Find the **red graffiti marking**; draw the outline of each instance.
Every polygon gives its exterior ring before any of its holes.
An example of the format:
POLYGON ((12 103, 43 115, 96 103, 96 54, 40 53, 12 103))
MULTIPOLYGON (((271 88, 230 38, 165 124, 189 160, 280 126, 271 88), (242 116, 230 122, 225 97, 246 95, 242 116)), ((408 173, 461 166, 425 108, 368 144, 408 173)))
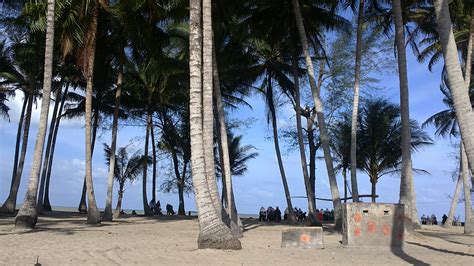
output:
POLYGON ((361 213, 356 213, 354 216, 354 221, 358 223, 362 220, 362 216, 361 213))
POLYGON ((374 222, 370 221, 369 223, 368 221, 368 227, 367 225, 368 230, 370 233, 374 233, 376 230, 376 224, 374 222))
POLYGON ((356 227, 354 231, 354 235, 357 237, 359 237, 361 234, 361 229, 358 227, 356 227))
POLYGON ((306 234, 302 234, 300 237, 300 241, 306 243, 310 242, 311 241, 311 237, 310 236, 306 234))
POLYGON ((383 227, 383 232, 384 236, 389 236, 390 232, 390 226, 388 224, 384 224, 383 227))

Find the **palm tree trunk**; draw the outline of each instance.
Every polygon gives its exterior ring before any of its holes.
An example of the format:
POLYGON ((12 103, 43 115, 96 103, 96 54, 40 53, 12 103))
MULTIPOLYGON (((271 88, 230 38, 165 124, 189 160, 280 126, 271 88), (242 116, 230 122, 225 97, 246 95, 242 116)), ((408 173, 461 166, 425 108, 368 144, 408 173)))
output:
POLYGON ((348 202, 347 201, 347 194, 348 196, 347 191, 348 193, 347 188, 348 184, 347 183, 347 171, 348 170, 344 169, 342 171, 344 182, 344 203, 348 202))
POLYGON ((461 190, 461 186, 463 181, 461 179, 461 168, 460 170, 459 177, 457 178, 455 190, 452 200, 450 209, 447 220, 446 221, 444 225, 444 227, 451 227, 453 222, 454 217, 457 205, 458 205, 459 197, 461 190))
POLYGON ((110 157, 109 170, 107 184, 107 194, 105 208, 104 213, 102 219, 104 221, 113 221, 112 207, 113 187, 115 170, 116 158, 116 148, 118 129, 118 122, 120 107, 121 94, 122 90, 123 68, 123 55, 121 55, 119 69, 117 78, 115 98, 113 119, 112 130, 112 136, 110 150, 110 157))
POLYGON ((356 45, 355 63, 354 86, 354 91, 351 124, 351 144, 350 157, 351 177, 351 181, 353 202, 359 202, 357 180, 357 136, 358 120, 359 98, 359 91, 361 71, 362 45, 363 34, 364 20, 364 13, 365 5, 364 0, 359 0, 359 5, 357 26, 356 45))
POLYGON ((150 130, 151 139, 152 149, 152 195, 152 200, 155 204, 156 202, 156 183, 157 171, 156 166, 157 168, 156 153, 156 146, 154 132, 153 120, 152 119, 150 130))
POLYGON ((416 205, 416 197, 412 172, 411 147, 411 132, 409 112, 409 96, 407 70, 404 28, 400 0, 395 0, 392 2, 393 8, 396 32, 396 41, 400 88, 400 105, 401 113, 402 135, 401 145, 402 149, 402 163, 400 189, 400 203, 405 205, 407 211, 405 216, 408 220, 406 221, 405 225, 408 230, 412 230, 420 227, 416 205))
POLYGON ((317 115, 318 127, 320 132, 321 144, 323 150, 330 186, 335 214, 335 224, 334 229, 339 232, 342 228, 342 213, 341 202, 335 174, 330 150, 328 134, 326 128, 323 107, 320 97, 320 93, 316 85, 313 65, 309 49, 308 42, 299 5, 298 0, 292 0, 295 17, 299 35, 301 40, 303 51, 306 61, 306 66, 309 77, 310 85, 317 115))
POLYGON ((233 249, 241 249, 241 244, 239 240, 233 236, 229 228, 224 224, 219 216, 209 189, 206 167, 205 152, 205 148, 213 148, 205 146, 205 142, 203 138, 203 102, 202 97, 204 92, 202 83, 203 79, 201 70, 203 54, 203 48, 208 51, 203 55, 206 62, 207 73, 203 78, 207 79, 205 88, 211 91, 211 105, 212 103, 212 38, 211 5, 210 0, 205 0, 203 5, 205 11, 202 15, 201 0, 190 0, 190 125, 192 172, 193 184, 196 200, 200 230, 198 241, 198 248, 233 249), (203 31, 201 25, 201 17, 206 29, 204 36, 205 42, 203 46, 203 31))
POLYGON ((123 187, 121 184, 118 194, 118 198, 116 207, 113 215, 113 219, 117 219, 121 216, 120 215, 122 209, 121 205, 122 207, 123 192, 124 194, 123 187))
POLYGON ((465 66, 464 79, 466 88, 469 88, 471 79, 471 69, 473 61, 473 57, 474 39, 474 6, 471 11, 471 16, 470 31, 468 43, 467 47, 467 51, 465 61, 465 66))
POLYGON ((41 106, 40 119, 38 127, 38 132, 36 140, 32 167, 30 172, 30 176, 27 193, 26 192, 25 200, 15 219, 15 228, 34 228, 37 222, 36 201, 38 186, 38 178, 40 170, 47 125, 51 91, 53 57, 54 35, 54 22, 55 14, 54 12, 55 0, 48 0, 47 5, 47 14, 45 52, 44 72, 43 91, 43 96, 41 106))
POLYGON ((54 128, 58 114, 58 112, 60 101, 62 87, 62 83, 57 89, 55 97, 55 102, 51 119, 46 147, 46 151, 44 157, 41 176, 40 183, 39 193, 37 201, 37 210, 38 214, 41 214, 43 210, 43 206, 44 194, 46 179, 47 168, 49 164, 51 149, 53 136, 54 132, 54 128))
MULTIPOLYGON (((217 119, 216 120, 216 132, 219 148, 219 154, 221 161, 222 170, 223 190, 225 189, 227 212, 220 212, 224 215, 229 217, 227 222, 227 217, 222 220, 230 227, 232 234, 236 237, 243 237, 243 233, 242 229, 239 225, 240 221, 235 204, 233 195, 232 178, 231 166, 229 157, 227 128, 226 127, 224 105, 222 99, 222 94, 220 88, 220 84, 216 54, 213 39, 212 46, 212 57, 213 75, 214 97, 217 105, 215 106, 217 119)), ((217 186, 216 191, 217 193, 217 186)))
MULTIPOLYGON (((213 92, 213 61, 212 63, 213 37, 212 22, 208 20, 206 24, 203 20, 203 96, 203 133, 204 151, 206 170, 206 174, 209 190, 217 212, 219 216, 221 216, 222 206, 220 202, 220 197, 218 191, 215 175, 214 150, 214 115, 213 92)), ((203 1, 203 19, 204 21, 204 13, 208 12, 208 19, 211 15, 211 7, 204 7, 205 3, 203 1)), ((210 0, 207 0, 206 4, 210 4, 210 0)))
POLYGON ((179 200, 178 211, 178 215, 187 215, 185 214, 184 197, 184 181, 180 179, 178 181, 178 192, 179 200))
MULTIPOLYGON (((147 178, 148 164, 147 159, 144 162, 142 184, 142 191, 143 207, 145 216, 152 216, 153 214, 149 206, 147 198, 147 178)), ((150 110, 150 106, 148 106, 147 117, 146 132, 145 137, 144 158, 149 158, 148 157, 149 135, 152 121, 152 111, 150 110)), ((151 104, 151 96, 149 99, 149 105, 151 104)))
MULTIPOLYGON (((173 167, 175 175, 177 182, 179 200, 178 215, 185 215, 184 206, 184 180, 185 172, 183 172, 183 178, 181 178, 181 175, 179 171, 179 162, 176 151, 175 152, 174 147, 171 147, 171 156, 172 154, 173 167)), ((183 171, 186 171, 186 164, 184 164, 183 169, 183 171)))
POLYGON ((465 215, 464 234, 474 234, 474 226, 472 214, 471 200, 470 187, 470 182, 469 167, 465 150, 463 145, 461 143, 461 176, 463 183, 464 190, 465 210, 465 215))
POLYGON ((52 165, 54 157, 54 154, 57 136, 64 106, 69 87, 69 84, 67 84, 62 97, 61 102, 58 113, 55 126, 54 125, 54 130, 52 143, 51 152, 49 160, 49 164, 47 170, 46 177, 45 194, 43 204, 43 208, 48 211, 51 211, 52 209, 49 198, 50 176, 51 178, 52 165))
POLYGON ((376 202, 376 180, 373 180, 372 178, 371 183, 371 196, 372 194, 371 198, 373 204, 374 203, 376 202))
POLYGON ((273 89, 271 85, 271 80, 269 77, 269 86, 267 89, 267 101, 269 106, 269 110, 271 117, 272 128, 274 144, 277 160, 282 181, 285 193, 285 197, 287 202, 287 206, 289 213, 288 217, 290 222, 293 223, 295 220, 295 216, 293 210, 290 193, 288 185, 285 171, 283 163, 281 156, 281 153, 279 144, 278 129, 276 115, 276 111, 274 106, 273 93, 273 89))
POLYGON ((448 1, 444 0, 436 0, 434 3, 437 20, 437 25, 440 41, 442 47, 446 70, 452 95, 454 108, 456 112, 456 116, 460 130, 463 143, 465 147, 469 163, 470 171, 473 172, 474 160, 474 119, 469 94, 465 83, 460 65, 457 48, 453 34, 449 10, 448 1))
POLYGON ((310 178, 308 172, 307 163, 304 144, 301 117, 301 113, 300 94, 298 74, 298 64, 296 54, 293 54, 292 59, 293 78, 294 80, 295 100, 296 118, 297 136, 298 142, 300 155, 300 159, 303 175, 306 190, 308 206, 308 212, 307 221, 309 225, 321 225, 316 218, 316 206, 314 189, 311 186, 310 178))
MULTIPOLYGON (((86 176, 84 176, 82 194, 81 193, 81 198, 78 209, 80 213, 87 213, 87 208, 86 197, 87 193, 86 180, 86 176)), ((95 147, 96 138, 98 126, 99 115, 97 110, 96 110, 94 115, 94 119, 92 133, 92 138, 91 143, 92 141, 91 147, 92 151, 91 152, 91 157, 92 159, 95 147)))
POLYGON ((33 98, 33 94, 29 93, 27 102, 28 101, 25 119, 24 123, 25 123, 23 130, 23 137, 21 147, 20 157, 15 178, 12 183, 9 195, 5 202, 2 206, 2 210, 8 213, 12 213, 15 211, 17 199, 17 196, 21 180, 22 173, 24 168, 24 164, 26 156, 29 133, 29 128, 30 128, 32 112, 33 98))
POLYGON ((24 97, 24 99, 20 116, 18 124, 17 135, 15 149, 14 161, 13 166, 12 176, 10 190, 13 186, 13 184, 16 176, 19 157, 20 146, 22 133, 22 128, 25 121, 25 113, 28 101, 28 97, 25 92, 24 97))
POLYGON ((313 194, 316 198, 315 184, 316 174, 316 152, 318 148, 315 144, 314 142, 315 140, 313 126, 314 126, 313 119, 312 115, 309 114, 307 118, 307 134, 308 138, 309 154, 309 176, 312 192, 313 190, 313 194))
POLYGON ((215 45, 213 45, 212 54, 212 58, 213 74, 214 96, 216 104, 216 113, 217 119, 216 124, 218 127, 216 131, 216 134, 218 138, 219 150, 219 154, 222 159, 221 169, 221 173, 223 177, 223 188, 225 185, 226 194, 227 212, 231 220, 235 223, 237 222, 236 217, 233 217, 232 206, 232 176, 231 169, 228 146, 228 138, 226 125, 225 118, 225 114, 224 107, 222 99, 222 94, 220 88, 220 84, 217 61, 215 49, 215 45))
POLYGON ((88 201, 87 222, 89 224, 97 224, 101 222, 100 212, 97 207, 93 188, 92 169, 92 157, 91 134, 92 103, 93 83, 94 63, 97 27, 98 13, 98 3, 94 3, 92 12, 91 29, 90 28, 91 40, 89 50, 90 52, 88 60, 86 93, 85 114, 85 149, 86 151, 85 156, 86 160, 85 164, 86 188, 88 201))

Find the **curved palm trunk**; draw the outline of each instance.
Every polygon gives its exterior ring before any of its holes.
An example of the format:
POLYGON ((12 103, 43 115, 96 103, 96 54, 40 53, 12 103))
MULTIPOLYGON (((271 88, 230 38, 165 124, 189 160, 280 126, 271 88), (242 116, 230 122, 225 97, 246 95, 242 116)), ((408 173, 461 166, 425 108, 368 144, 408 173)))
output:
POLYGON ((177 181, 178 192, 179 202, 178 211, 178 215, 185 215, 184 204, 184 179, 186 168, 186 164, 184 164, 183 169, 183 177, 179 172, 179 163, 178 159, 177 154, 173 147, 172 146, 171 152, 173 164, 174 171, 175 173, 175 177, 177 181))
POLYGON ((123 59, 121 61, 117 78, 116 91, 115 95, 114 112, 112 128, 112 136, 110 150, 110 160, 108 177, 107 184, 107 194, 105 208, 104 213, 102 219, 104 221, 113 221, 112 205, 114 174, 115 167, 116 161, 116 148, 118 128, 118 122, 120 106, 120 101, 122 89, 123 67, 123 59))
POLYGON ((400 189, 400 203, 404 204, 407 211, 405 216, 407 220, 405 226, 409 231, 420 227, 416 205, 416 196, 414 188, 414 184, 412 171, 411 148, 411 132, 409 112, 409 96, 407 70, 404 30, 404 28, 400 0, 395 0, 392 2, 393 8, 396 32, 396 41, 400 88, 400 105, 401 113, 402 135, 401 145, 402 149, 402 163, 400 189))
POLYGON ((2 211, 9 213, 13 213, 16 207, 17 197, 18 192, 21 181, 22 171, 23 173, 25 159, 26 157, 28 140, 29 134, 29 130, 31 122, 32 110, 33 100, 33 96, 31 92, 28 97, 28 101, 25 119, 24 123, 25 123, 23 130, 23 136, 19 162, 18 161, 18 165, 15 178, 12 183, 9 195, 5 202, 2 206, 2 211))
POLYGON ((465 215, 464 234, 474 234, 474 227, 472 213, 471 201, 470 186, 470 182, 469 167, 465 150, 463 145, 461 143, 461 177, 463 184, 464 191, 465 209, 465 215))
POLYGON ((122 203, 124 190, 123 189, 123 185, 120 185, 120 188, 118 192, 118 198, 116 207, 113 214, 113 219, 118 219, 120 216, 122 208, 122 203))
MULTIPOLYGON (((78 209, 80 213, 87 213, 87 205, 86 201, 87 193, 86 180, 86 176, 84 176, 82 194, 81 193, 81 198, 78 209)), ((92 140, 91 149, 92 149, 91 153, 91 157, 92 159, 93 155, 95 147, 96 138, 98 126, 98 121, 99 117, 98 115, 98 111, 96 111, 94 115, 94 119, 92 131, 92 140)))
POLYGON ((288 218, 291 223, 295 222, 295 216, 293 210, 289 189, 282 159, 281 154, 279 143, 278 129, 276 115, 276 111, 274 106, 273 97, 273 93, 271 85, 271 80, 269 80, 269 86, 267 89, 267 101, 269 106, 269 110, 271 117, 272 130, 273 134, 274 146, 280 173, 284 189, 286 201, 287 201, 287 206, 289 214, 288 218))
MULTIPOLYGON (((356 51, 355 58, 354 91, 351 124, 351 142, 350 157, 351 177, 351 181, 353 202, 358 202, 359 200, 357 181, 357 136, 358 120, 359 98, 359 91, 361 71, 362 44, 364 20, 364 13, 365 5, 364 0, 359 0, 359 5, 357 26, 356 45, 356 51)), ((347 193, 346 185, 345 187, 345 193, 347 193)))
POLYGON ((67 84, 62 97, 61 102, 57 116, 56 123, 54 126, 54 130, 52 142, 50 158, 49 159, 49 163, 47 166, 45 192, 43 204, 43 208, 48 211, 51 211, 52 209, 49 198, 49 191, 51 174, 55 148, 57 136, 64 106, 69 87, 69 84, 67 84))
POLYGON ((458 55, 457 47, 455 41, 452 28, 449 10, 448 1, 444 0, 435 0, 434 3, 437 20, 437 25, 440 41, 442 47, 446 70, 452 95, 454 108, 456 112, 456 116, 460 130, 463 143, 465 146, 467 157, 469 162, 470 171, 473 172, 474 160, 474 119, 469 94, 463 77, 458 55))
POLYGON ((22 129, 25 119, 25 113, 28 101, 28 97, 25 92, 25 94, 21 112, 18 124, 17 134, 16 141, 14 159, 12 175, 10 190, 13 186, 13 184, 16 176, 19 157, 20 146, 22 134, 22 129))
POLYGON ((47 5, 47 21, 46 32, 45 53, 43 91, 43 96, 41 106, 40 119, 38 127, 38 132, 36 140, 32 167, 30 172, 30 176, 27 193, 26 192, 25 200, 15 219, 15 227, 20 228, 34 228, 37 222, 36 201, 38 186, 38 178, 40 170, 47 125, 51 91, 53 57, 54 35, 54 14, 55 0, 48 0, 47 5))
POLYGON ((302 43, 303 51, 306 61, 306 66, 309 77, 310 85, 315 106, 317 117, 319 132, 320 130, 321 145, 323 149, 326 167, 327 169, 331 192, 335 214, 335 230, 339 232, 342 228, 342 214, 341 201, 338 188, 331 155, 329 143, 329 139, 326 128, 323 107, 319 90, 317 89, 312 61, 309 51, 308 42, 298 1, 299 0, 292 0, 295 17, 299 35, 302 43))
POLYGON ((223 179, 223 190, 225 186, 227 213, 223 215, 228 215, 229 220, 228 224, 234 236, 239 237, 243 237, 242 227, 238 226, 240 220, 236 211, 235 204, 233 196, 232 179, 231 167, 230 162, 228 146, 228 138, 225 117, 224 105, 222 99, 222 94, 220 88, 220 84, 217 61, 214 43, 213 39, 212 46, 212 56, 213 78, 214 97, 217 105, 215 106, 217 119, 216 124, 216 132, 219 148, 219 154, 221 161, 223 179))
POLYGON ((46 145, 46 150, 43 162, 42 169, 38 199, 37 200, 37 211, 40 215, 43 210, 43 206, 44 194, 46 179, 47 168, 49 164, 51 149, 54 132, 54 128, 58 114, 59 104, 60 106, 60 101, 62 86, 59 86, 56 92, 55 99, 55 104, 54 104, 52 116, 49 129, 48 137, 46 145))
POLYGON ((460 170, 459 177, 457 178, 455 190, 452 200, 450 210, 448 216, 448 217, 444 225, 444 227, 451 227, 453 222, 454 217, 457 205, 458 205, 459 198, 461 190, 461 186, 463 181, 461 179, 461 167, 460 170))
MULTIPOLYGON (((145 216, 149 216, 153 215, 153 214, 149 206, 147 198, 147 175, 148 167, 147 160, 144 160, 143 174, 142 183, 142 196, 144 212, 145 216)), ((148 107, 147 116, 147 121, 145 138, 144 157, 148 159, 148 157, 149 135, 152 121, 152 113, 148 107)), ((149 105, 151 102, 151 100, 149 100, 149 105)))
POLYGON ((97 224, 101 222, 100 212, 97 207, 94 193, 92 175, 92 157, 91 134, 92 103, 93 81, 95 50, 97 28, 98 12, 98 3, 95 3, 92 12, 92 18, 90 32, 90 36, 91 40, 89 49, 90 52, 88 60, 86 93, 85 114, 85 156, 86 160, 85 164, 86 188, 88 201, 87 220, 87 224, 97 224))
MULTIPOLYGON (((203 101, 203 134, 204 150, 206 173, 209 191, 219 216, 221 216, 222 208, 218 191, 215 175, 214 148, 214 115, 213 92, 213 64, 212 60, 213 38, 212 24, 210 20, 207 20, 205 24, 203 20, 203 91, 202 95, 203 101)), ((210 18, 211 14, 210 6, 206 8, 205 5, 210 5, 210 1, 203 4, 203 16, 207 16, 204 13, 208 12, 208 19, 210 18)))
POLYGON ((153 169, 152 170, 152 200, 155 204, 156 202, 156 180, 157 174, 156 163, 157 165, 156 158, 156 146, 154 134, 154 130, 153 121, 152 121, 150 129, 151 140, 152 148, 152 165, 153 169))
POLYGON ((303 137, 301 117, 301 113, 300 94, 298 74, 297 66, 298 62, 295 54, 293 54, 292 59, 293 78, 294 80, 296 118, 297 136, 299 148, 300 155, 300 159, 303 175, 306 190, 308 206, 308 217, 307 221, 309 225, 321 225, 316 219, 316 212, 315 191, 311 184, 310 175, 309 177, 303 137))
POLYGON ((190 0, 190 125, 192 172, 193 184, 196 200, 200 230, 198 241, 198 248, 233 249, 241 249, 241 244, 239 240, 233 236, 230 230, 223 222, 217 211, 215 203, 211 195, 208 180, 211 179, 215 182, 214 173, 212 173, 212 179, 207 177, 205 153, 205 149, 213 148, 207 146, 204 140, 203 99, 204 88, 210 90, 211 109, 212 107, 212 38, 211 5, 210 0, 204 0, 204 14, 201 12, 201 0, 190 0), (204 80, 207 86, 203 86, 203 78, 201 70, 202 64, 202 57, 205 61, 206 76, 204 74, 204 80), (206 30, 204 36, 204 46, 203 43, 203 30, 201 26, 201 17, 206 30), (203 57, 203 48, 206 52, 203 57))

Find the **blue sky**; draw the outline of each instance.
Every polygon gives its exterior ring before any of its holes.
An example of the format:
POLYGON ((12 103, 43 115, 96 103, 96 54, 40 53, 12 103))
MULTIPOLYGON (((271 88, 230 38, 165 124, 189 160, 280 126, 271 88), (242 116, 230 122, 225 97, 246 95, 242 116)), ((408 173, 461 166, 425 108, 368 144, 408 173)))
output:
MULTIPOLYGON (((247 100, 254 108, 243 107, 230 115, 240 119, 253 118, 254 122, 249 127, 235 132, 244 135, 243 144, 251 144, 257 148, 259 156, 248 164, 248 172, 243 176, 234 178, 236 203, 240 213, 256 213, 261 206, 285 206, 284 194, 277 164, 270 131, 266 124, 264 104, 260 96, 254 96, 247 100)), ((453 155, 458 151, 451 146, 458 140, 440 139, 433 136, 434 128, 428 128, 429 135, 435 140, 435 144, 413 155, 414 167, 429 171, 430 175, 415 175, 415 182, 419 215, 433 213, 439 217, 449 211, 450 199, 448 195, 453 195, 454 185, 451 175, 456 163, 453 155)), ((63 120, 60 128, 53 167, 50 199, 53 206, 77 207, 80 197, 84 172, 84 135, 83 120, 63 120)), ((431 115, 445 108, 442 102, 442 95, 439 90, 441 64, 437 65, 431 73, 426 65, 418 63, 409 51, 408 62, 411 118, 421 123, 431 115)), ((19 95, 10 101, 11 113, 11 121, 0 120, 0 201, 5 201, 10 185, 16 130, 23 95, 19 95)), ((107 169, 104 160, 101 142, 110 143, 110 131, 101 131, 99 135, 93 161, 93 172, 94 186, 99 207, 104 208, 107 182, 107 169)), ((298 151, 284 154, 284 163, 292 196, 305 196, 305 191, 298 151)), ((23 201, 30 170, 39 117, 39 104, 34 112, 30 134, 27 157, 18 198, 19 205, 23 201)), ((380 196, 378 202, 398 202, 399 178, 394 176, 383 176, 376 187, 380 196)), ((142 209, 141 179, 132 184, 127 184, 123 205, 125 209, 142 209)), ((395 73, 388 76, 380 76, 384 90, 377 93, 395 103, 399 103, 398 78, 395 73)), ((142 140, 136 138, 144 135, 144 128, 136 127, 120 127, 118 145, 125 146, 134 138, 134 147, 143 148, 142 140)), ((317 163, 316 190, 317 197, 330 198, 329 186, 325 166, 320 159, 317 163)), ((358 172, 360 194, 370 194, 370 181, 364 173, 358 172)), ((279 110, 280 125, 287 124, 294 116, 292 110, 284 107, 279 110)), ((158 193, 158 198, 163 205, 169 203, 177 207, 178 195, 158 193)), ((186 197, 186 211, 196 210, 193 195, 186 197)), ((306 199, 293 199, 294 206, 306 209, 306 199)), ((331 208, 330 202, 317 201, 317 208, 331 208)), ((463 217, 463 204, 458 204, 457 213, 463 217)), ((338 184, 342 193, 342 177, 338 175, 338 184)), ((159 183, 164 179, 159 170, 158 175, 159 183)), ((116 198, 116 189, 114 189, 114 207, 116 198)), ((151 188, 151 180, 147 187, 151 188)))

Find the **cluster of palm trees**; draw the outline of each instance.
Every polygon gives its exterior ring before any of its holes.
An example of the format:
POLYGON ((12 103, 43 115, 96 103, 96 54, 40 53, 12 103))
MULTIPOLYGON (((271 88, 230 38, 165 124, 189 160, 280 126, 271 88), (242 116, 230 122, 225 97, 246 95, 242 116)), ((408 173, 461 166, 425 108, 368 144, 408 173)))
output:
MULTIPOLYGON (((147 167, 152 166, 152 201, 156 201, 156 189, 158 150, 165 152, 171 158, 174 183, 180 198, 179 214, 185 214, 183 193, 188 190, 191 177, 200 224, 199 247, 239 249, 242 232, 232 189, 232 177, 246 172, 245 162, 257 156, 248 148, 239 148, 240 138, 230 133, 227 111, 248 104, 244 99, 251 94, 262 94, 268 113, 267 121, 271 125, 276 155, 290 215, 293 209, 279 143, 278 108, 282 97, 294 108, 296 124, 295 142, 298 147, 308 202, 308 224, 316 225, 315 178, 317 151, 322 150, 335 212, 335 229, 340 230, 342 222, 341 198, 335 174, 341 169, 344 177, 344 201, 350 188, 345 175, 350 170, 350 187, 353 201, 358 203, 357 169, 365 171, 372 182, 372 199, 375 203, 377 179, 386 174, 400 172, 400 202, 406 206, 406 225, 409 230, 419 227, 411 157, 413 151, 432 142, 430 138, 410 119, 406 48, 409 43, 420 61, 430 59, 429 67, 444 57, 446 89, 451 97, 447 101, 451 110, 432 119, 443 133, 452 129, 461 136, 462 179, 466 198, 469 191, 469 179, 474 159, 474 120, 470 95, 474 38, 474 6, 470 0, 413 0, 409 1, 347 0, 336 1, 322 0, 243 1, 207 0, 144 0, 122 1, 86 0, 48 0, 6 4, 0 10, 8 15, 0 23, 7 35, 0 46, 0 115, 8 119, 8 100, 16 93, 25 94, 18 129, 10 194, 1 210, 13 213, 24 163, 33 103, 41 99, 41 112, 27 194, 14 223, 18 227, 34 228, 39 212, 50 209, 49 188, 56 139, 61 118, 85 117, 85 177, 79 211, 87 212, 87 222, 93 224, 111 220, 119 214, 125 181, 135 179, 142 172, 143 206, 145 215, 152 215, 147 199, 147 167), (396 55, 400 88, 400 107, 381 99, 374 99, 367 90, 367 69, 363 66, 373 41, 367 35, 392 41, 396 55), (111 144, 104 147, 109 168, 106 207, 103 216, 99 213, 94 194, 92 174, 92 158, 98 129, 111 119, 111 144), (143 155, 135 154, 129 159, 126 148, 117 149, 119 121, 134 122, 146 127, 143 155), (327 49, 332 37, 349 34, 355 28, 354 55, 349 68, 334 63, 327 49), (119 201, 116 214, 112 212, 113 179, 119 182, 119 201), (349 84, 341 82, 338 70, 351 78, 349 84), (222 180, 222 201, 218 191, 217 176, 222 180), (348 10, 354 13, 355 26, 347 18, 348 10), (54 102, 48 135, 48 121, 51 102, 54 102)), ((473 231, 472 215, 466 216, 466 232, 473 231)))

